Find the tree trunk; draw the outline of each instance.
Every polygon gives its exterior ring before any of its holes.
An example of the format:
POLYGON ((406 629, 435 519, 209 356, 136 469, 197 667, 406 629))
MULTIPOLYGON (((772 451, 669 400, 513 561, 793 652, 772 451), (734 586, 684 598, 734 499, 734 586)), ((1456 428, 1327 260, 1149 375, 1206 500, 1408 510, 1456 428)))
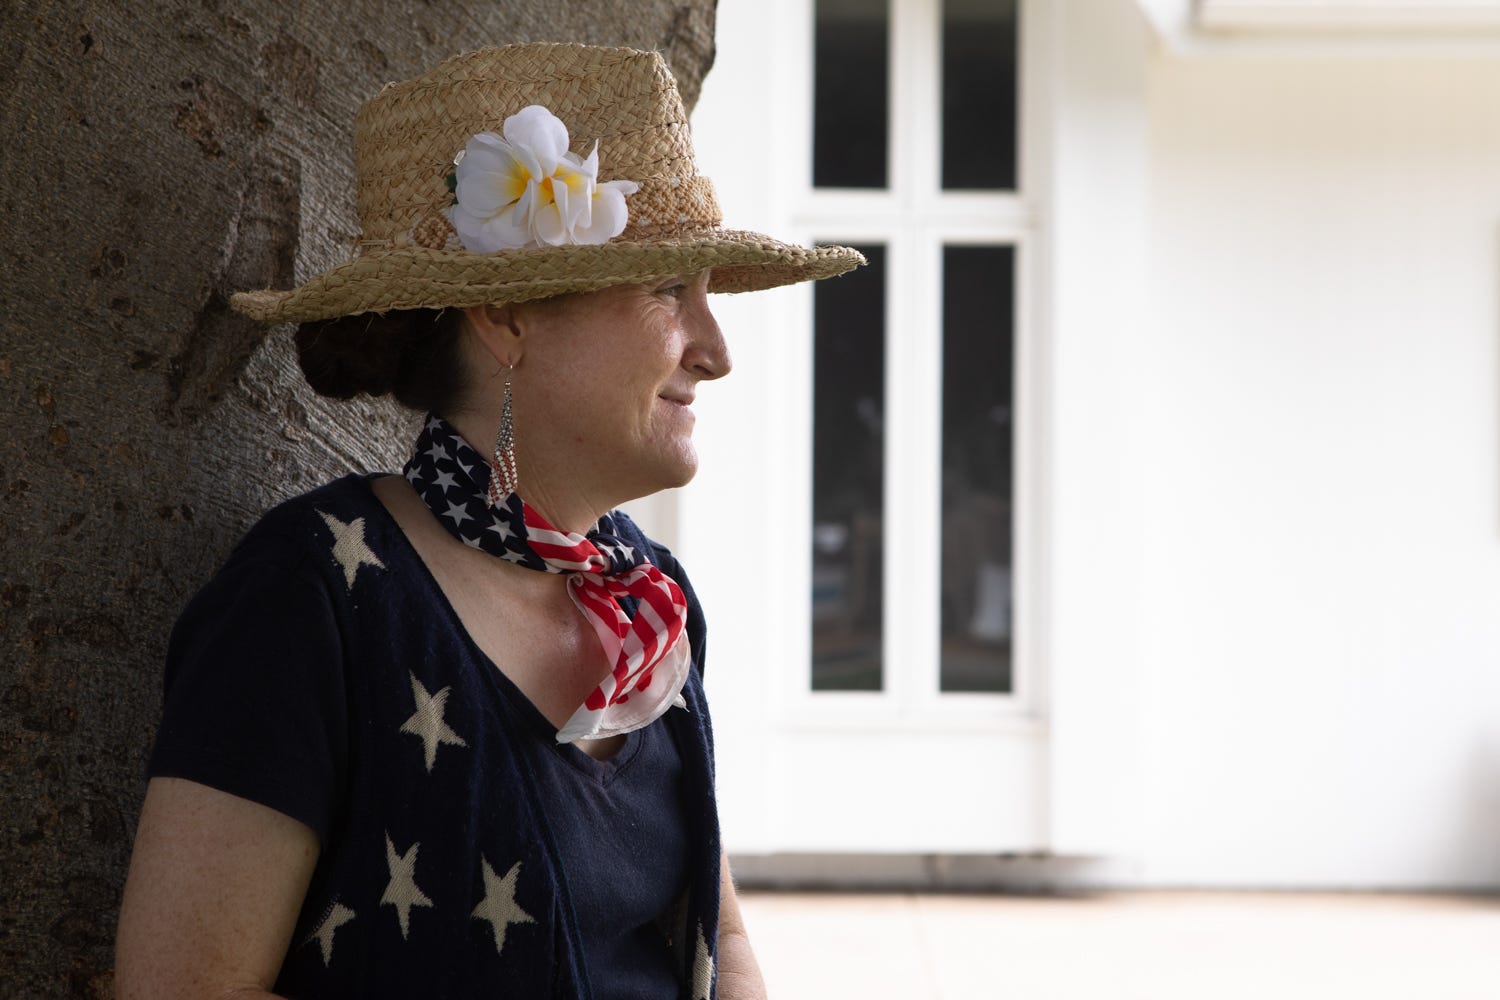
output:
POLYGON ((300 379, 287 327, 265 330, 228 311, 232 290, 289 285, 346 258, 356 232, 351 141, 354 109, 387 81, 407 78, 460 51, 520 40, 571 40, 659 49, 669 57, 689 107, 713 58, 714 0, 512 0, 508 2, 161 0, 155 4, 19 1, 0 9, 0 237, 0 488, 5 504, 0 535, 0 997, 109 996, 116 912, 160 704, 161 666, 169 628, 188 596, 206 580, 249 524, 271 504, 348 471, 398 468, 415 421, 387 402, 336 404, 314 396, 300 379))

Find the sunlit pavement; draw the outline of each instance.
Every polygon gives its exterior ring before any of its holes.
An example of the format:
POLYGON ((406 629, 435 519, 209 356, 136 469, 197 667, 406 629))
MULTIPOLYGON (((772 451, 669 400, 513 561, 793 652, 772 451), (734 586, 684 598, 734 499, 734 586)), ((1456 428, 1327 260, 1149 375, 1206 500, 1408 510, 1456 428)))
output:
POLYGON ((983 1000, 990 997, 1011 1000, 1356 1000, 1500 1000, 1500 896, 1163 891, 1060 896, 785 893, 743 890, 745 920, 773 1000, 983 1000))

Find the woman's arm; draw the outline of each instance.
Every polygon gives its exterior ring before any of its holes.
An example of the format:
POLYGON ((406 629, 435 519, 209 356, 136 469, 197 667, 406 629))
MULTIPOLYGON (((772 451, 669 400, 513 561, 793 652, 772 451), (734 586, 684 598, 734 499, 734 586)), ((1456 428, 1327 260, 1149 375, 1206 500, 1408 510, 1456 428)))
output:
POLYGON ((308 826, 267 807, 185 779, 155 778, 150 781, 138 829, 123 899, 116 944, 116 997, 120 1000, 183 1000, 212 997, 216 1000, 244 1000, 267 997, 281 966, 318 856, 317 837, 308 826))
POLYGON ((765 1000, 767 995, 764 981, 751 947, 741 913, 726 854, 721 856, 721 895, 719 915, 718 952, 718 995, 721 1000, 765 1000))

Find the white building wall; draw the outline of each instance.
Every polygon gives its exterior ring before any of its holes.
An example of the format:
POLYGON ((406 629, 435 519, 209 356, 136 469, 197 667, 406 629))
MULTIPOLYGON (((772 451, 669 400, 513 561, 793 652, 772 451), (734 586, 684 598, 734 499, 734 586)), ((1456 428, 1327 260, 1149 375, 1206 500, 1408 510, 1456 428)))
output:
MULTIPOLYGON (((774 835, 788 796, 775 786, 776 759, 785 751, 775 728, 776 680, 785 670, 789 648, 800 648, 786 622, 766 613, 770 595, 804 578, 801 541, 809 500, 787 480, 794 408, 786 357, 800 353, 787 334, 785 315, 810 303, 806 286, 791 286, 753 294, 715 296, 712 306, 729 344, 734 363, 731 376, 700 388, 694 408, 699 417, 694 436, 702 458, 697 479, 679 494, 680 554, 688 567, 709 621, 706 686, 714 711, 721 824, 729 851, 755 853, 779 849, 774 835)), ((769 167, 785 160, 785 126, 777 106, 794 98, 769 59, 786 45, 777 24, 796 13, 786 0, 768 0, 764 3, 728 2, 718 11, 716 67, 707 76, 693 119, 695 149, 701 171, 713 179, 727 225, 795 239, 785 226, 787 171, 769 167)), ((806 443, 792 455, 805 455, 806 443)))
MULTIPOLYGON (((1087 303, 1056 303, 1069 334, 1055 371, 1060 475, 1077 485, 1110 468, 1122 476, 1052 512, 1060 538, 1084 539, 1131 608, 1135 719, 1139 746, 1114 748, 1137 762, 1120 857, 1082 876, 1083 881, 1154 885, 1500 888, 1500 58, 1379 58, 1331 47, 1272 60, 1249 50, 1188 58, 1151 50, 1145 88, 1118 99, 1139 102, 1145 165, 1139 212, 1099 213, 1099 224, 1145 227, 1110 243, 1142 248, 1145 289, 1126 345, 1087 303), (1091 336, 1121 380, 1107 397, 1130 410, 1108 434, 1085 435, 1077 422, 1108 370, 1087 364, 1091 336), (1140 522, 1134 529, 1100 533, 1089 525, 1117 523, 1121 490, 1140 522)), ((780 850, 774 700, 763 680, 795 637, 756 615, 787 575, 776 560, 804 558, 766 546, 766 512, 807 509, 785 467, 792 426, 788 368, 803 355, 783 337, 784 318, 808 305, 803 288, 719 300, 738 365, 734 377, 700 392, 698 437, 705 462, 698 481, 659 509, 710 611, 710 686, 718 727, 722 817, 731 852, 780 850)), ((788 236, 779 199, 777 102, 806 99, 781 88, 767 62, 795 0, 721 4, 718 65, 708 78, 694 126, 703 169, 718 182, 729 223, 788 236)), ((1058 245, 1050 253, 1066 273, 1058 293, 1078 296, 1094 266, 1106 288, 1112 261, 1086 247, 1058 245)), ((1102 599, 1086 575, 1054 575, 1052 599, 1080 629, 1079 611, 1102 599)), ((1088 124, 1090 106, 1070 106, 1066 81, 1057 84, 1067 135, 1088 124)), ((1108 636, 1075 635, 1059 648, 1107 656, 1108 636)), ((1095 151, 1101 189, 1113 183, 1108 156, 1095 151)), ((1150 46, 1139 32, 1120 32, 1117 45, 1150 46)), ((1077 242, 1088 229, 1070 222, 1057 235, 1077 242)), ((1065 0, 1075 13, 1109 0, 1065 0)))
POLYGON ((1500 60, 1182 60, 1159 56, 1151 78, 1150 305, 1141 345, 1145 502, 1144 656, 1143 881, 1307 885, 1500 885, 1500 282, 1500 60))

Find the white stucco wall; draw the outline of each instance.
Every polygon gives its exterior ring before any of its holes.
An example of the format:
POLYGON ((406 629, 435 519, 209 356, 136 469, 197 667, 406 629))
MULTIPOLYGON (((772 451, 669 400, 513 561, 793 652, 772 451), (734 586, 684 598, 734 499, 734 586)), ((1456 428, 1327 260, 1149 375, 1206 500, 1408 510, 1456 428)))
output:
MULTIPOLYGON (((1054 394, 1054 605, 1059 611, 1056 653, 1109 671, 1110 635, 1079 632, 1121 613, 1092 615, 1115 589, 1130 615, 1129 692, 1108 692, 1133 718, 1138 746, 1098 748, 1133 761, 1120 857, 1078 877, 1108 884, 1500 888, 1500 60, 1396 47, 1180 53, 1125 31, 1113 56, 1096 32, 1074 50, 1126 67, 1145 59, 1146 84, 1100 90, 1098 73, 1059 79, 1051 142, 1084 151, 1053 178, 1093 197, 1057 196, 1056 286, 1054 394), (1085 214, 1102 226, 1141 226, 1108 244, 1141 249, 1145 287, 1131 318, 1077 297, 1114 281, 1111 258, 1089 246, 1085 214), (1119 158, 1078 136, 1107 109, 1111 129, 1137 120, 1138 135, 1119 134, 1138 189, 1124 211, 1079 207, 1119 182, 1119 158), (1086 432, 1092 412, 1120 418, 1098 436, 1086 432), (1106 593, 1083 570, 1102 567, 1106 593), (1120 524, 1122 495, 1133 522, 1120 524)), ((788 366, 799 354, 786 340, 786 318, 807 306, 803 288, 724 300, 719 308, 739 363, 734 377, 700 394, 701 478, 662 510, 711 612, 710 688, 719 724, 722 810, 731 851, 776 852, 777 750, 766 677, 789 644, 778 623, 758 617, 803 550, 782 552, 746 528, 804 485, 788 472, 788 366)), ((720 6, 719 64, 707 80, 695 127, 703 167, 719 184, 729 223, 784 233, 776 102, 804 99, 779 87, 764 61, 779 37, 763 6, 735 2, 720 6)), ((1093 5, 1126 0, 1058 0, 1088 32, 1093 5)), ((1064 693, 1077 705, 1096 688, 1073 683, 1064 693)))
POLYGON ((1268 884, 1500 885, 1500 294, 1500 60, 1179 60, 1160 55, 1151 74, 1150 307, 1141 342, 1141 395, 1145 484, 1143 866, 1144 881, 1268 884))

